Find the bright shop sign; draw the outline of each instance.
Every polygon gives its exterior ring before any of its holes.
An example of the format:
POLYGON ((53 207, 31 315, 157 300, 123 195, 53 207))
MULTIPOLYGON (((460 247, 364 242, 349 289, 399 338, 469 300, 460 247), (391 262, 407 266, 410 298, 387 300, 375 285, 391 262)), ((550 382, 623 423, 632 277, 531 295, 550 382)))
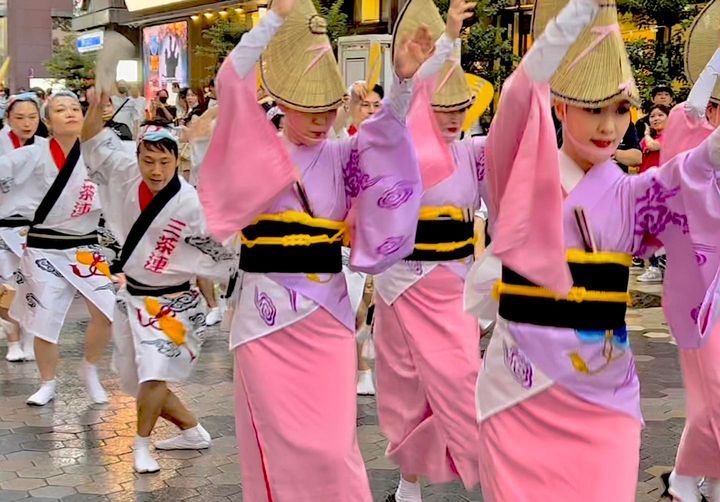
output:
POLYGON ((126 0, 126 5, 129 12, 149 9, 171 5, 181 3, 188 0, 126 0))

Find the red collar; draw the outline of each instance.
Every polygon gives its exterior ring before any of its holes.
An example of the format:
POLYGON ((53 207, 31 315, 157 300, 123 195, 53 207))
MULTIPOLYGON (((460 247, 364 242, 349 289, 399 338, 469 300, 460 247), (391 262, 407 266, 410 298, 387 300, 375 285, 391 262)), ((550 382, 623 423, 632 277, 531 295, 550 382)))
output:
POLYGON ((351 125, 348 129, 348 135, 351 136, 355 135, 358 131, 358 129, 355 125, 351 125))
POLYGON ((61 170, 65 164, 66 160, 66 156, 57 140, 53 138, 50 142, 50 150, 55 164, 58 170, 61 170))
POLYGON ((141 212, 144 211, 152 200, 154 196, 144 181, 141 181, 138 189, 139 203, 141 212))
POLYGON ((20 139, 12 130, 10 131, 9 132, 9 136, 15 150, 23 146, 20 141, 20 139))

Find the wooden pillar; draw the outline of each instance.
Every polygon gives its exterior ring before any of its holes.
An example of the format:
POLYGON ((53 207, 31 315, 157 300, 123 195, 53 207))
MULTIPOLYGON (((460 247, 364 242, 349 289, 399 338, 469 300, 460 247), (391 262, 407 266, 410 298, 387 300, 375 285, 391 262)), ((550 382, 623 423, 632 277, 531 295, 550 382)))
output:
POLYGON ((388 30, 389 33, 392 33, 394 26, 395 22, 397 19, 400 10, 407 0, 384 0, 390 2, 390 13, 388 23, 389 23, 388 30))

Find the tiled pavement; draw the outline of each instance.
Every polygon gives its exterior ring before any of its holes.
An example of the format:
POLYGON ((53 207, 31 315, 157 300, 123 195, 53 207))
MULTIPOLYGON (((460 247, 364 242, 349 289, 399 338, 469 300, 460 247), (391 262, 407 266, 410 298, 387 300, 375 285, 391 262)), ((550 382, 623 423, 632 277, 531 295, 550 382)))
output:
MULTIPOLYGON (((214 439, 213 447, 206 452, 186 451, 158 453, 162 471, 156 474, 137 476, 132 469, 131 452, 135 414, 132 400, 121 393, 108 367, 108 357, 103 363, 103 374, 112 397, 110 405, 90 406, 75 372, 82 354, 81 333, 85 323, 84 308, 78 303, 73 309, 62 338, 59 396, 53 405, 42 408, 27 407, 23 400, 36 389, 37 371, 33 364, 9 364, 4 361, 5 342, 0 342, 0 469, 0 502, 22 500, 78 502, 113 501, 242 501, 235 445, 232 394, 232 365, 224 336, 218 332, 210 334, 199 366, 190 383, 179 389, 180 396, 196 411, 214 439)), ((659 474, 671 466, 683 423, 683 395, 675 345, 671 344, 660 308, 632 310, 628 320, 642 384, 643 407, 647 423, 643 436, 638 502, 659 500, 659 474)), ((383 457, 385 443, 377 424, 374 399, 361 397, 358 401, 358 432, 375 499, 379 501, 396 485, 398 475, 393 465, 383 457)), ((479 493, 468 494, 457 485, 426 487, 423 499, 429 502, 481 501, 479 493)), ((175 432, 163 422, 153 435, 155 439, 169 437, 175 432)), ((660 287, 641 288, 647 293, 656 293, 660 287)))

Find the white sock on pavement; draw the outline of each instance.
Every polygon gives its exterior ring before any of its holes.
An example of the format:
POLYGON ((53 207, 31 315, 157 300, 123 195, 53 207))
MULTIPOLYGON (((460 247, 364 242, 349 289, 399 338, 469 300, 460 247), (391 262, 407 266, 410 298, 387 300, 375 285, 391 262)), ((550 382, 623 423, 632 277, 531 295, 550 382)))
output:
POLYGON ((396 502, 422 502, 421 487, 419 482, 412 483, 406 480, 401 476, 399 484, 395 494, 396 502))
POLYGON ((26 403, 30 405, 40 406, 44 406, 54 399, 56 391, 56 382, 54 379, 46 382, 42 382, 40 389, 26 400, 26 403))
POLYGON ((84 360, 79 371, 80 376, 84 383, 87 391, 93 403, 100 404, 108 403, 108 397, 99 379, 96 366, 90 363, 86 360, 84 360))
POLYGON ((136 472, 141 473, 150 473, 159 471, 161 468, 150 452, 150 437, 144 437, 136 436, 133 449, 134 451, 134 467, 136 472))
POLYGON ((358 370, 357 395, 375 395, 376 392, 374 384, 372 370, 358 370))
POLYGON ((6 356, 6 360, 9 362, 19 362, 25 360, 25 355, 22 349, 21 342, 8 342, 8 348, 6 356))
POLYGON ((184 450, 205 449, 211 447, 211 436, 199 423, 194 427, 181 431, 179 435, 166 440, 156 442, 154 447, 158 450, 184 450))
POLYGON ((699 479, 695 477, 680 475, 673 470, 669 478, 670 490, 669 488, 670 494, 684 502, 695 502, 701 499, 699 488, 699 479))
POLYGON ((22 346, 24 355, 25 361, 35 361, 36 359, 34 349, 34 336, 23 334, 22 346))

